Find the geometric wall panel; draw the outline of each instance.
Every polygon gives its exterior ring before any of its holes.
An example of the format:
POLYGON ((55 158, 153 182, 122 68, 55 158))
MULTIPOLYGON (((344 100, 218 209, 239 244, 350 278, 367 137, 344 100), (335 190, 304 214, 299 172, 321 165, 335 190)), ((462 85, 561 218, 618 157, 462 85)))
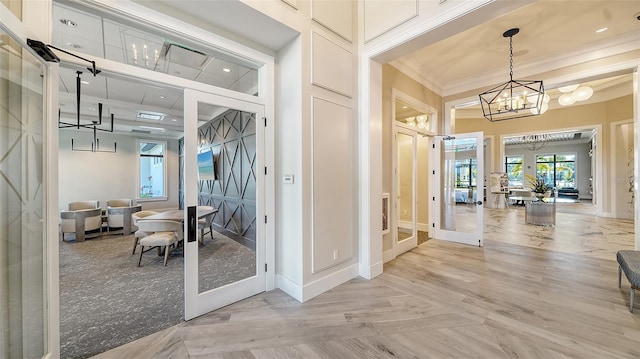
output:
POLYGON ((312 83, 316 85, 349 97, 353 96, 353 80, 354 76, 353 65, 353 58, 352 53, 348 51, 322 36, 317 33, 312 32, 312 83))
POLYGON ((356 153, 355 138, 355 127, 352 109, 318 98, 313 98, 313 162, 312 190, 313 194, 313 235, 312 239, 313 261, 313 273, 317 272, 348 260, 353 257, 354 231, 356 221, 354 196, 355 190, 353 173, 356 153))
POLYGON ((216 225, 244 238, 246 244, 255 245, 256 234, 256 124, 255 114, 230 109, 199 128, 199 152, 209 151, 213 152, 217 180, 199 180, 199 191, 198 204, 212 206, 218 209, 213 221, 216 225))

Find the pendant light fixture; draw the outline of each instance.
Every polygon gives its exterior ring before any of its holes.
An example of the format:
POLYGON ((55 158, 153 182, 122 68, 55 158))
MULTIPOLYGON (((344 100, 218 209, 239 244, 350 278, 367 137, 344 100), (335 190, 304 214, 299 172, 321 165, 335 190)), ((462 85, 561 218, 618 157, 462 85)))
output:
POLYGON ((542 80, 513 80, 513 36, 519 33, 519 28, 512 28, 503 33, 503 37, 509 37, 510 55, 510 80, 500 85, 494 87, 480 94, 479 97, 481 104, 484 118, 492 122, 534 116, 545 112, 543 107, 545 96, 543 84, 542 80))

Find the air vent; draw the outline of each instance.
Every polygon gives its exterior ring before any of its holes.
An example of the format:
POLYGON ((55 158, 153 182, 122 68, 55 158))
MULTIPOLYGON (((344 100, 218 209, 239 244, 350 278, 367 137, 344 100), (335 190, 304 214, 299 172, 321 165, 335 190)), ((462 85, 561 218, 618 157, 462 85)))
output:
POLYGON ((141 119, 158 121, 162 120, 165 116, 164 114, 152 112, 145 112, 141 111, 137 113, 137 118, 141 119))
POLYGON ((161 51, 162 56, 167 62, 182 65, 187 67, 200 69, 208 60, 208 56, 204 53, 177 44, 169 43, 165 43, 161 51))
POLYGON ((152 132, 150 131, 140 130, 136 129, 132 129, 131 132, 138 133, 150 134, 152 132))

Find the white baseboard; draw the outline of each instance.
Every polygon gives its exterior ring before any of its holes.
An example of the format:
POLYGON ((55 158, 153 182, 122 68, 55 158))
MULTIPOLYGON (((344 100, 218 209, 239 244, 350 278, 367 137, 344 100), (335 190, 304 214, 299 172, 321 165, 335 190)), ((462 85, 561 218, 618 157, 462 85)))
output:
POLYGON ((412 227, 412 226, 411 222, 402 221, 398 221, 398 227, 404 229, 411 229, 412 227))
POLYGON ((303 289, 299 284, 295 283, 289 279, 280 275, 276 275, 276 287, 280 289, 298 301, 302 303, 303 294, 302 296, 303 289))
MULTIPOLYGON (((357 262, 351 265, 303 286, 295 283, 287 278, 280 275, 276 275, 276 281, 277 287, 295 299, 302 303, 311 299, 347 281, 359 276, 359 266, 357 262)), ((375 265, 370 269, 372 275, 378 271, 382 272, 382 263, 379 266, 375 265)), ((377 276, 378 274, 373 275, 377 276)))
POLYGON ((383 252, 383 263, 386 263, 396 258, 396 257, 393 252, 393 249, 390 249, 383 252))
POLYGON ((427 232, 429 232, 429 224, 422 223, 418 223, 417 226, 417 230, 427 232))
MULTIPOLYGON (((398 222, 398 227, 405 229, 410 229, 413 227, 412 226, 411 222, 401 221, 398 222)), ((421 223, 417 223, 416 228, 417 226, 417 230, 424 231, 428 231, 429 229, 429 224, 421 223)))
POLYGON ((380 261, 368 267, 361 268, 360 272, 360 276, 366 279, 371 279, 383 273, 383 261, 380 261))

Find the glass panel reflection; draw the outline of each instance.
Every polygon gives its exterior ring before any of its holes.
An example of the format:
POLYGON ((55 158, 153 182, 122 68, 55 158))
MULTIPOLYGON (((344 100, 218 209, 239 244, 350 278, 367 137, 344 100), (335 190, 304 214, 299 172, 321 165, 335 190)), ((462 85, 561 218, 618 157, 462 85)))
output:
POLYGON ((397 230, 397 240, 402 241, 410 238, 415 234, 414 221, 414 212, 413 207, 415 195, 414 190, 414 137, 403 133, 397 133, 397 210, 398 225, 397 230))
POLYGON ((200 103, 198 107, 199 121, 206 121, 198 130, 199 147, 198 164, 199 211, 201 215, 199 222, 198 234, 201 244, 199 248, 199 292, 203 292, 242 280, 256 275, 256 189, 256 160, 257 156, 256 135, 256 114, 200 103))
POLYGON ((478 197, 477 184, 478 180, 477 175, 476 138, 466 138, 464 139, 446 139, 441 141, 441 162, 443 167, 441 173, 441 194, 442 198, 441 215, 441 229, 467 233, 475 233, 477 224, 477 205, 478 197))

